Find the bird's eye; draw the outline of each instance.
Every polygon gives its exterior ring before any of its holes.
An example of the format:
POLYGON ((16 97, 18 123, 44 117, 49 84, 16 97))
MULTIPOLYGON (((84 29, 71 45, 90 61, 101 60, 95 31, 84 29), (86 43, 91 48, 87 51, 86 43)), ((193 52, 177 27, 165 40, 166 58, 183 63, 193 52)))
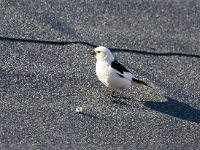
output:
POLYGON ((100 51, 96 51, 99 53, 100 53, 100 51))

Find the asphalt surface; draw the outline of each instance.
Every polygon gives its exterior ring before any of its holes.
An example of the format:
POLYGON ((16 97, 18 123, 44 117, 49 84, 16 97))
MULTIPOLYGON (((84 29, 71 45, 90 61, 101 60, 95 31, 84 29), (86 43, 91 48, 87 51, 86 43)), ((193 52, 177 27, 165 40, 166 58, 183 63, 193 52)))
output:
POLYGON ((118 93, 121 101, 120 103, 114 103, 108 95, 109 89, 105 88, 97 79, 95 72, 95 59, 88 54, 93 48, 87 45, 76 44, 62 45, 50 45, 38 43, 29 43, 0 40, 0 150, 57 149, 85 149, 122 150, 126 149, 143 150, 169 150, 195 150, 200 149, 200 55, 200 2, 193 0, 178 0, 174 1, 156 0, 134 0, 120 0, 116 1, 106 0, 101 1, 97 0, 56 0, 52 1, 38 0, 0 0, 0 37, 22 38, 52 41, 82 41, 119 49, 114 52, 115 57, 140 78, 151 84, 155 88, 134 88, 118 93), (79 114, 74 110, 79 106, 84 108, 83 114, 79 114), (141 53, 135 53, 136 49, 141 53))

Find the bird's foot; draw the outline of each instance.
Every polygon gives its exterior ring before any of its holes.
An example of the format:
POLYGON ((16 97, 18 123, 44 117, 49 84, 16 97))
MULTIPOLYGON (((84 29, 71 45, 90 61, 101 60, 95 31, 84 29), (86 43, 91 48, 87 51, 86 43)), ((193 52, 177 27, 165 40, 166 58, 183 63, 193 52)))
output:
POLYGON ((117 103, 117 104, 122 102, 120 98, 116 97, 117 98, 114 98, 110 101, 113 103, 117 103))
POLYGON ((109 94, 109 96, 111 100, 111 102, 116 103, 120 103, 121 101, 119 96, 117 96, 115 90, 111 90, 109 94))
POLYGON ((108 95, 112 98, 119 98, 115 95, 115 91, 113 90, 111 90, 108 95))

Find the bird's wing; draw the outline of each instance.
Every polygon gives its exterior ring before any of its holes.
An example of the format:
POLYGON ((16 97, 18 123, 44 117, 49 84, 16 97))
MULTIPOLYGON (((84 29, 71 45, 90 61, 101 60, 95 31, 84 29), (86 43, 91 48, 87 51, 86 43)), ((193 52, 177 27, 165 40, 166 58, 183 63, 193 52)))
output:
POLYGON ((135 78, 132 73, 128 70, 121 64, 116 60, 115 60, 111 63, 111 67, 116 70, 116 74, 121 77, 124 78, 128 79, 128 80, 132 81, 132 78, 135 78))
POLYGON ((149 85, 143 81, 139 80, 128 70, 121 64, 116 60, 115 60, 111 63, 111 67, 115 69, 117 71, 117 75, 118 75, 123 78, 125 78, 131 81, 133 81, 133 84, 138 86, 143 85, 151 87, 149 85))
POLYGON ((129 71, 122 65, 116 60, 115 59, 112 63, 111 61, 111 67, 113 68, 122 74, 125 72, 131 72, 129 71))

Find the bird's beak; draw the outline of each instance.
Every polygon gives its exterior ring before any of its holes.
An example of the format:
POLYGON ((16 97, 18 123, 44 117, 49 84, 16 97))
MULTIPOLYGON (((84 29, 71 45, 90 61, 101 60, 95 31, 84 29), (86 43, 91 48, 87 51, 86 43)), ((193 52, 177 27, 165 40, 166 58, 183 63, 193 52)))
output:
POLYGON ((93 56, 97 55, 96 54, 95 50, 94 52, 93 50, 90 54, 93 56))

